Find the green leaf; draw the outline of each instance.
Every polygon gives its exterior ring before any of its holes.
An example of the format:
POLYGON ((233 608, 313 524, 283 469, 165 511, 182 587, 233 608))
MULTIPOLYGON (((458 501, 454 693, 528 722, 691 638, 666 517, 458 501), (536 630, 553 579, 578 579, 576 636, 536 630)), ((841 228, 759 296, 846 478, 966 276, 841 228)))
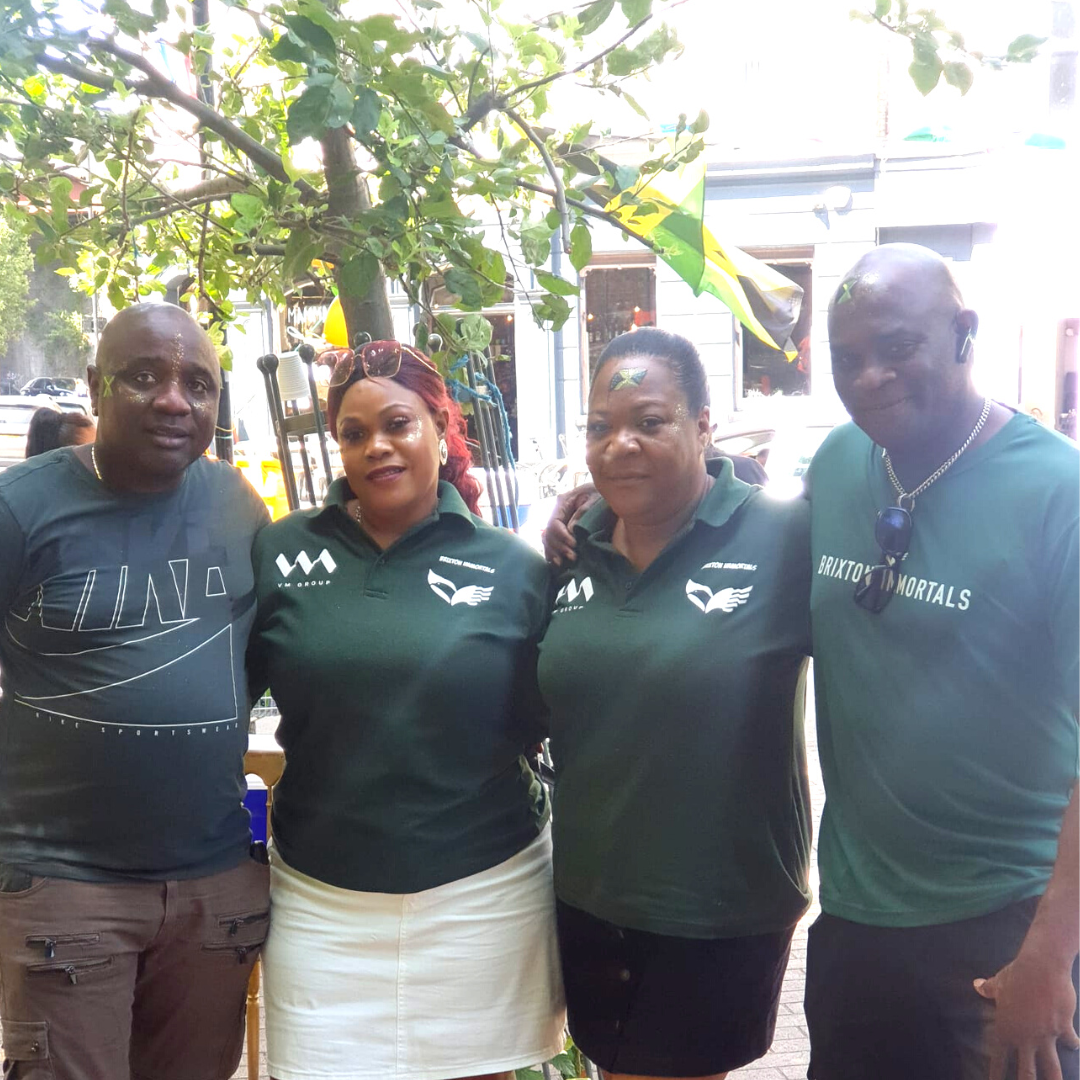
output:
POLYGON ((269 51, 271 56, 277 61, 293 63, 306 63, 310 58, 310 52, 302 43, 291 34, 287 32, 282 34, 269 51))
POLYGON ((324 130, 331 107, 331 85, 308 86, 300 96, 292 102, 289 108, 286 127, 290 142, 294 144, 307 137, 316 137, 324 130))
POLYGON ((587 36, 595 31, 604 23, 611 13, 614 7, 614 0, 594 0, 578 17, 580 29, 583 36, 587 36))
POLYGON ((890 13, 892 6, 892 0, 876 0, 874 10, 874 14, 877 19, 885 19, 890 13))
POLYGON ((579 294, 579 286, 548 272, 537 269, 535 273, 536 278, 541 287, 554 294, 565 296, 579 294))
POLYGON ((106 159, 105 165, 108 172, 113 180, 118 180, 123 172, 123 166, 122 162, 113 158, 106 159))
POLYGON ((613 180, 618 191, 627 191, 636 186, 640 179, 640 174, 639 170, 630 166, 618 165, 615 170, 613 180))
POLYGON ((572 266, 580 273, 588 264, 592 255, 592 242, 590 229, 582 222, 578 222, 571 231, 571 251, 569 257, 572 266))
POLYGON ((264 206, 263 200, 255 195, 244 193, 235 193, 230 198, 230 203, 234 210, 243 218, 253 219, 260 215, 264 206))
POLYGON ((49 185, 50 198, 54 212, 59 208, 66 212, 73 186, 72 180, 64 176, 56 176, 51 181, 49 185))
POLYGON ((363 298, 367 294, 379 271, 379 260, 369 252, 366 251, 349 259, 339 270, 338 281, 343 294, 350 297, 363 298))
POLYGON ((363 37, 373 41, 390 41, 400 36, 400 31, 397 25, 396 17, 388 14, 380 14, 371 16, 360 21, 356 24, 356 28, 363 37))
POLYGON ((319 241, 307 227, 291 230, 286 244, 282 267, 282 277, 285 282, 290 284, 309 270, 312 261, 320 251, 321 245, 319 241))
POLYGON ((324 28, 303 15, 286 15, 283 21, 290 31, 303 42, 310 46, 322 55, 330 59, 336 59, 337 53, 337 47, 334 37, 324 28))
POLYGON ((708 130, 710 121, 708 114, 705 110, 701 110, 693 122, 689 124, 687 130, 693 134, 701 134, 708 130))
POLYGON ((652 6, 652 0, 619 0, 622 11, 627 20, 628 24, 632 26, 637 24, 647 17, 651 12, 652 6))
POLYGON ((463 307, 470 308, 477 308, 482 306, 483 295, 481 282, 474 274, 462 268, 454 267, 447 272, 444 277, 444 284, 448 291, 460 297, 463 307))
POLYGON ((935 54, 932 61, 913 61, 908 70, 911 77, 917 89, 926 97, 936 86, 942 73, 943 66, 939 57, 935 54))
POLYGON ((352 116, 352 125, 358 136, 366 135, 377 127, 383 108, 382 100, 376 92, 367 86, 362 86, 355 89, 352 116))
POLYGON ((650 118, 647 112, 635 98, 624 90, 620 88, 620 96, 638 115, 647 120, 650 118))
POLYGON ((453 198, 447 197, 440 199, 429 199, 422 202, 420 208, 420 216, 425 219, 434 220, 444 220, 463 217, 453 198))
POLYGON ((578 1075, 576 1064, 570 1054, 564 1051, 552 1058, 549 1064, 556 1069, 564 1080, 571 1080, 578 1075))
POLYGON ((532 266, 540 266, 546 263, 550 255, 550 242, 555 228, 546 221, 530 222, 520 229, 520 238, 523 255, 527 263, 532 266))
POLYGON ((113 278, 108 284, 107 291, 107 296, 113 308, 119 311, 128 306, 128 302, 122 285, 117 278, 113 278))
POLYGON ((967 64, 957 61, 949 61, 944 64, 943 69, 944 76, 948 84, 960 90, 961 95, 966 95, 973 82, 973 73, 967 64))
POLYGON ((354 106, 354 100, 353 91, 339 79, 331 83, 328 113, 325 123, 327 128, 339 128, 345 125, 351 118, 354 106))
POLYGON ((540 318, 550 323, 552 330, 558 330, 565 324, 571 313, 570 305, 563 297, 547 293, 546 292, 535 309, 540 318))
POLYGON ((1035 57, 1041 45, 1046 42, 1046 38, 1028 34, 1024 34, 1019 36, 1010 43, 1007 50, 1007 55, 1010 60, 1017 62, 1028 62, 1035 57))
POLYGON ((487 318, 479 314, 470 314, 459 320, 457 330, 463 348, 472 351, 484 351, 490 343, 493 332, 493 326, 487 318))

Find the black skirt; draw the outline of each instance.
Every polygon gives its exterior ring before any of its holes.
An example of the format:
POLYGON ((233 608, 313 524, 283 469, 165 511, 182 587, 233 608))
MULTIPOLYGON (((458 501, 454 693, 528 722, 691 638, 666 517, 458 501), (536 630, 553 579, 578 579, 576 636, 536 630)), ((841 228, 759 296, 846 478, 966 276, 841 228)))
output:
POLYGON ((698 939, 673 937, 619 927, 560 902, 557 907, 559 945, 567 1001, 569 1030, 578 1048, 605 1071, 650 1076, 695 1077, 730 1071, 762 1057, 771 1046, 793 930, 738 938, 698 939))

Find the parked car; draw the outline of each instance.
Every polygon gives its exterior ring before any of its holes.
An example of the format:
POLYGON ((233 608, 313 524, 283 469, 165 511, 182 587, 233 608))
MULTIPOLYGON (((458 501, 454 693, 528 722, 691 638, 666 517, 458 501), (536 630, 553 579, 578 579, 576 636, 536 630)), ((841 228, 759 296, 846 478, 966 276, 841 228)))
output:
POLYGON ((36 411, 43 406, 58 408, 55 399, 40 396, 35 398, 18 395, 0 396, 0 465, 7 465, 23 460, 25 456, 27 436, 31 419, 36 411))
POLYGON ((31 380, 22 387, 20 394, 26 396, 36 396, 45 395, 55 398, 77 396, 80 392, 79 380, 68 377, 38 377, 31 380))
POLYGON ((823 422, 814 424, 785 425, 774 428, 757 428, 722 432, 713 438, 713 445, 727 454, 741 454, 754 458, 765 470, 769 478, 766 489, 771 495, 781 498, 796 498, 803 490, 803 477, 815 452, 836 424, 823 422))

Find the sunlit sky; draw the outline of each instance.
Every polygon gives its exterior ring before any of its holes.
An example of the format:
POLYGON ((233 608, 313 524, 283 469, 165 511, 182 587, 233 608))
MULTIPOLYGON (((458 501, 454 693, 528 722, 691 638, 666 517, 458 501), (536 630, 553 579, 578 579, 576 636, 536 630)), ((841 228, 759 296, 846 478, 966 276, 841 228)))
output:
MULTIPOLYGON (((943 84, 926 99, 916 91, 906 71, 911 59, 909 44, 880 28, 851 20, 851 7, 873 6, 869 0, 655 0, 655 21, 665 20, 674 27, 685 49, 681 57, 626 86, 650 115, 647 123, 616 98, 584 92, 569 79, 552 90, 551 103, 555 117, 594 116, 598 126, 626 136, 674 125, 680 112, 692 116, 704 108, 713 120, 708 139, 720 154, 749 157, 805 156, 869 151, 883 128, 883 101, 888 101, 888 137, 895 141, 923 126, 952 128, 952 142, 980 147, 999 144, 1011 134, 1054 128, 1047 115, 1045 59, 1001 72, 978 69, 974 89, 965 97, 943 84)), ((1050 0, 927 0, 950 27, 964 33, 969 49, 1000 55, 1019 33, 1047 34, 1050 0)), ((352 17, 386 11, 408 22, 411 0, 348 0, 342 7, 352 17)), ((555 0, 502 0, 500 15, 520 22, 558 10, 555 0)), ((212 0, 214 26, 221 39, 230 32, 251 33, 251 19, 212 0)), ((465 0, 445 0, 446 23, 471 22, 481 29, 476 7, 465 0)), ((617 5, 607 25, 589 39, 590 53, 613 41, 626 27, 617 5)), ((68 11, 86 21, 97 0, 83 0, 68 11)))

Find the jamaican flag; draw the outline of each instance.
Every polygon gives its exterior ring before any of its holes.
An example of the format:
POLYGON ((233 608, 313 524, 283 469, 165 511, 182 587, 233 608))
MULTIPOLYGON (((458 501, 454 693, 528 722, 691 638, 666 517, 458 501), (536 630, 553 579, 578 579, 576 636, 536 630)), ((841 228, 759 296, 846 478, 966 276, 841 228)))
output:
POLYGON ((705 165, 692 163, 677 174, 663 173, 661 179, 650 179, 608 201, 604 209, 614 214, 625 228, 647 244, 692 287, 696 296, 706 291, 717 297, 749 331, 770 347, 782 350, 791 362, 798 353, 790 337, 799 316, 803 293, 802 288, 763 262, 734 247, 720 244, 704 224, 705 165))

